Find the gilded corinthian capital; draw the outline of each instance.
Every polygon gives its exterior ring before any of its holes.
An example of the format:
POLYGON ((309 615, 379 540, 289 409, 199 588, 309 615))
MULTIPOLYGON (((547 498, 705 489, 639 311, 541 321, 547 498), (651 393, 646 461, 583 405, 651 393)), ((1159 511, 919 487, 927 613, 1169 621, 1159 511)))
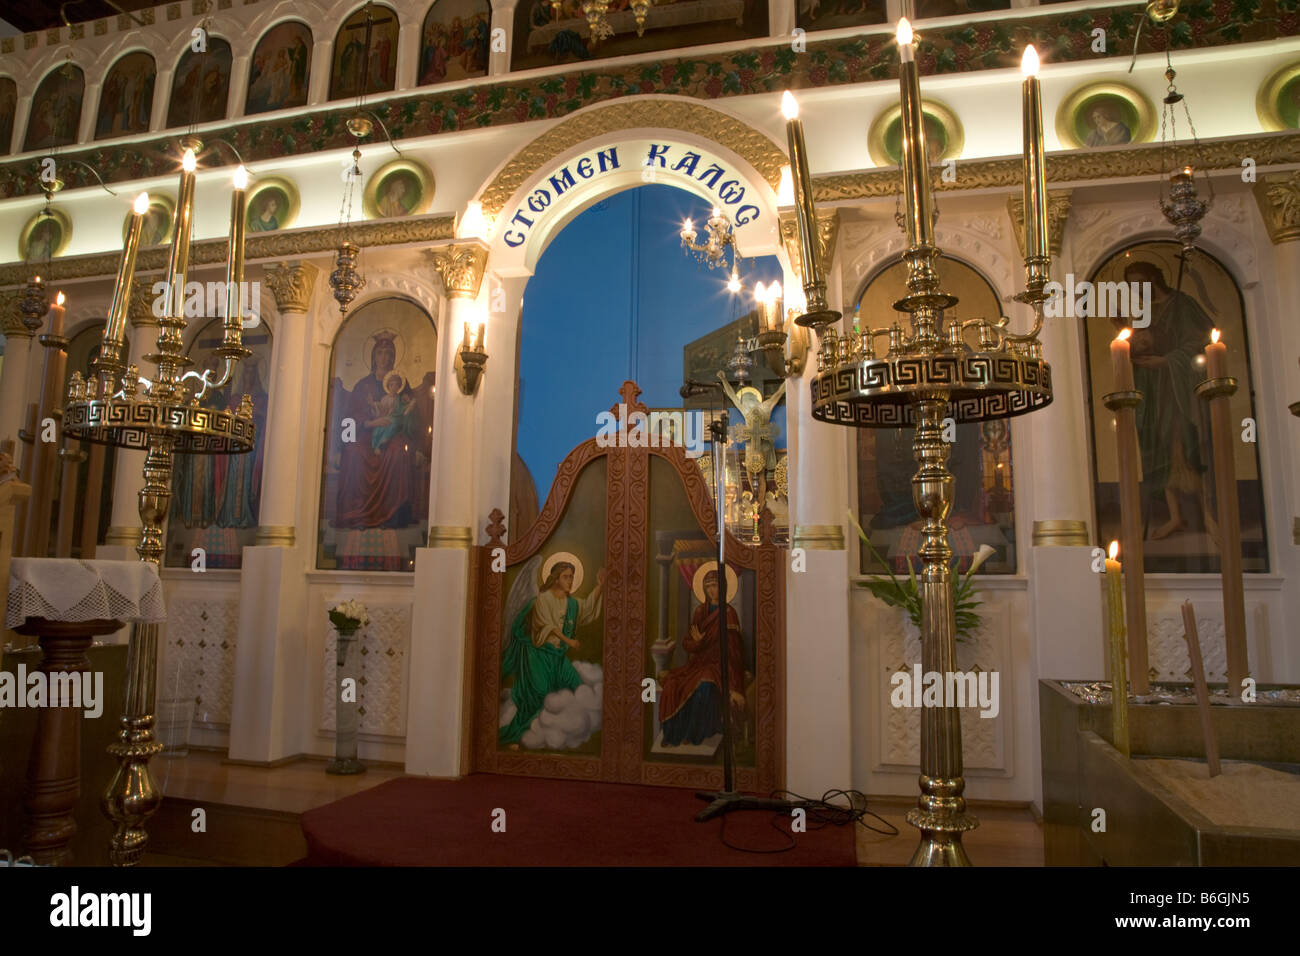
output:
POLYGON ((448 298, 477 299, 487 263, 488 247, 475 241, 455 244, 429 252, 433 267, 441 279, 448 298))
POLYGON ((24 289, 13 290, 0 292, 0 331, 7 337, 24 337, 31 338, 33 334, 23 323, 19 305, 24 296, 24 289))
MULTIPOLYGON (((817 212, 818 238, 818 252, 823 277, 830 272, 836 249, 839 225, 838 208, 824 212, 817 212)), ((796 218, 793 212, 781 213, 779 218, 781 237, 786 249, 787 256, 795 273, 802 280, 802 263, 800 251, 800 239, 796 218)))
POLYGON ((1275 244, 1300 240, 1300 170, 1289 173, 1267 176, 1253 186, 1253 191, 1271 241, 1275 244))
MULTIPOLYGON (((1072 190, 1049 190, 1048 195, 1047 221, 1050 253, 1054 256, 1060 254, 1063 237, 1071 205, 1072 190)), ((1024 244, 1024 201, 1022 196, 1015 195, 1008 198, 1008 211, 1014 226, 1013 232, 1021 255, 1025 255, 1024 244)))
POLYGON ((278 264, 265 270, 263 278, 275 298, 278 312, 306 312, 310 306, 311 300, 319 270, 308 263, 295 263, 290 265, 278 264))
MULTIPOLYGON (((128 300, 128 320, 133 329, 159 325, 158 317, 154 313, 153 304, 156 297, 153 293, 154 281, 137 278, 132 278, 131 288, 128 300)), ((165 296, 167 292, 163 291, 159 295, 165 296)))

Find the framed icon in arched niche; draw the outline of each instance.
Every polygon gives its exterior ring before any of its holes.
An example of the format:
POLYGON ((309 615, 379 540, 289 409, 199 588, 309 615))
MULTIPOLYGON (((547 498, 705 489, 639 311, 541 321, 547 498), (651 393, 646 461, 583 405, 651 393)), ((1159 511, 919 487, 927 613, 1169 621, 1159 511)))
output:
POLYGON ((414 571, 415 549, 424 546, 427 536, 437 340, 433 319, 420 305, 400 297, 370 301, 346 317, 332 349, 321 486, 317 566, 327 570, 414 571))

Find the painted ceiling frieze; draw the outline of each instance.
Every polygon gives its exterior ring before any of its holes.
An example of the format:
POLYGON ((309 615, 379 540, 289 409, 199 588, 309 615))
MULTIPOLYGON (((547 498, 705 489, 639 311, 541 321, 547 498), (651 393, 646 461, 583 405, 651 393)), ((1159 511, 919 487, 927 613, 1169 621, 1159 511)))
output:
MULTIPOLYGON (((637 94, 678 95, 705 100, 888 80, 898 77, 897 51, 892 34, 875 33, 856 37, 807 42, 807 52, 796 54, 788 40, 771 39, 755 49, 677 57, 657 62, 586 69, 558 75, 499 80, 455 91, 416 90, 372 104, 395 140, 563 117, 591 105, 637 94)), ((1134 32, 1143 13, 1140 7, 1032 14, 1013 19, 923 29, 917 57, 923 76, 1018 67, 1024 46, 1034 42, 1047 62, 1125 60, 1132 55, 1134 32), (1106 52, 1093 53, 1093 29, 1106 30, 1106 52)), ((1167 32, 1172 49, 1188 49, 1267 41, 1300 33, 1300 0, 1197 0, 1184 7, 1186 16, 1167 32)), ((248 163, 353 146, 345 125, 352 107, 322 108, 305 113, 265 119, 206 132, 207 140, 228 139, 248 163)), ((149 140, 109 147, 72 149, 66 154, 92 165, 111 183, 174 173, 176 131, 149 140)), ((35 158, 0 165, 0 198, 40 194, 35 158)), ((60 173, 70 189, 95 185, 92 176, 70 163, 60 173)), ((1165 32, 1144 31, 1142 52, 1163 50, 1165 32)))

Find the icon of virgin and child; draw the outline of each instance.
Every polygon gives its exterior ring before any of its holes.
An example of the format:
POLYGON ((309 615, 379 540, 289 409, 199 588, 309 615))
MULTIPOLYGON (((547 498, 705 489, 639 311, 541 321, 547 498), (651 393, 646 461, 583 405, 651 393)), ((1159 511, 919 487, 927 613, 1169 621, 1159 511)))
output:
POLYGON ((331 524, 338 529, 404 528, 427 517, 428 483, 426 470, 430 452, 433 415, 433 372, 427 373, 416 388, 395 368, 398 351, 394 333, 379 332, 374 338, 369 357, 370 372, 349 390, 336 378, 333 399, 334 435, 345 435, 344 422, 350 418, 355 428, 355 440, 340 442, 337 494, 331 524))
MULTIPOLYGON (((569 552, 556 552, 543 565, 540 555, 525 565, 516 578, 508 600, 501 673, 503 679, 515 677, 508 697, 515 707, 512 717, 505 709, 498 736, 499 743, 515 751, 547 703, 548 696, 558 691, 579 691, 585 679, 568 655, 582 650, 576 629, 594 623, 602 616, 605 569, 597 570, 595 587, 583 598, 573 596, 582 584, 582 562, 569 552), (540 577, 541 581, 536 595, 527 598, 529 586, 540 577)), ((586 723, 585 732, 576 725, 560 736, 571 747, 589 738, 596 721, 583 713, 594 709, 599 714, 600 698, 593 696, 589 702, 575 697, 558 703, 561 708, 571 710, 578 723, 586 723)), ((589 679, 600 672, 599 666, 580 661, 589 679)))

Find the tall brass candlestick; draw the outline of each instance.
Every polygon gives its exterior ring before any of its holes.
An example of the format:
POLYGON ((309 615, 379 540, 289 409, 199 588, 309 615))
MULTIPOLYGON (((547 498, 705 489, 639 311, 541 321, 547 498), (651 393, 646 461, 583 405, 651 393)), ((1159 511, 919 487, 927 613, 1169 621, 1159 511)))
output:
POLYGON ((1035 48, 1030 45, 1025 48, 1022 60, 1022 71, 1026 77, 1023 83, 1023 138, 1024 172, 1023 189, 1025 241, 1025 259, 1028 285, 1031 289, 1040 288, 1048 281, 1049 258, 1045 167, 1041 107, 1041 87, 1037 76, 1039 61, 1035 48))
POLYGON ((114 292, 103 336, 101 349, 96 365, 103 374, 101 384, 109 394, 116 389, 116 379, 126 368, 123 351, 132 284, 144 216, 150 207, 148 193, 142 192, 135 200, 124 244, 123 253, 114 287, 114 292))
MULTIPOLYGON (((114 825, 109 854, 113 866, 134 866, 141 860, 149 838, 144 824, 160 807, 163 798, 150 773, 149 760, 164 748, 154 735, 156 701, 158 628, 156 624, 136 624, 129 639, 124 707, 117 742, 106 748, 119 764, 101 799, 102 809, 114 825)), ((169 257, 167 297, 160 323, 156 352, 144 357, 157 365, 157 372, 145 402, 167 407, 180 398, 179 370, 191 361, 183 355, 184 287, 188 270, 194 199, 197 139, 186 138, 173 239, 169 257)), ((175 433, 168 430, 148 430, 148 448, 143 470, 144 483, 137 498, 143 532, 136 551, 141 560, 160 565, 164 546, 162 530, 170 501, 175 433)))
POLYGON ((897 38, 900 55, 900 97, 902 132, 901 143, 905 201, 907 238, 910 246, 933 245, 932 204, 929 180, 928 154, 926 150, 919 84, 919 75, 912 45, 913 33, 907 18, 902 18, 899 24, 897 38))
POLYGON ((1208 380, 1196 388, 1198 396, 1209 404, 1217 497, 1228 690, 1230 696, 1236 697, 1242 693, 1242 683, 1249 675, 1246 641, 1240 524, 1233 442, 1236 436, 1230 418, 1230 399, 1237 389, 1237 380, 1227 375, 1225 344, 1219 341, 1219 330, 1212 332, 1212 342, 1205 350, 1208 380))
POLYGON ((242 286, 244 271, 244 244, 245 236, 247 172, 242 165, 236 169, 231 205, 230 247, 226 277, 226 310, 223 345, 239 345, 242 341, 242 286))
POLYGON ((826 284, 821 262, 819 234, 802 124, 798 117, 798 103, 787 89, 782 96, 782 111, 787 121, 787 135, 793 184, 795 214, 800 240, 800 260, 808 312, 797 321, 802 325, 811 325, 821 329, 840 318, 839 313, 829 309, 826 302, 826 284))
POLYGON ((183 356, 184 302, 184 288, 188 271, 196 181, 195 170, 197 166, 193 142, 187 140, 182 162, 182 171, 178 195, 177 209, 167 275, 168 293, 163 313, 159 321, 158 351, 145 357, 158 365, 158 373, 152 389, 153 396, 160 401, 171 401, 177 394, 177 370, 190 362, 183 356))
MULTIPOLYGON (((1127 347, 1112 350, 1112 359, 1116 364, 1116 379, 1119 390, 1103 396, 1103 402, 1115 415, 1121 521, 1121 537, 1126 567, 1124 576, 1128 638, 1129 676, 1133 693, 1138 696, 1150 693, 1145 606, 1144 562, 1139 474, 1140 456, 1135 415, 1136 406, 1143 400, 1140 392, 1123 386, 1133 381, 1127 347)), ((1122 333, 1123 345, 1127 346, 1127 336, 1122 333)))

